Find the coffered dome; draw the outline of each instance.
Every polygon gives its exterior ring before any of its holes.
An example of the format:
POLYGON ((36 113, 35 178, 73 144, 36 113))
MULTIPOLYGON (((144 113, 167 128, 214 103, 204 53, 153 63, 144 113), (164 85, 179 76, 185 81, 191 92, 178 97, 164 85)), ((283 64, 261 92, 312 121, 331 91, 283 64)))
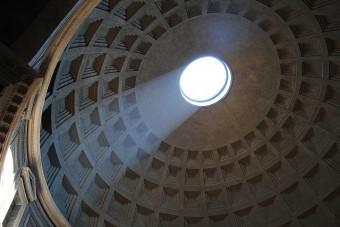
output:
POLYGON ((63 214, 73 226, 253 226, 301 226, 340 226, 340 82, 340 1, 288 0, 246 0, 236 1, 214 0, 161 0, 157 1, 103 0, 81 26, 65 50, 51 81, 43 110, 40 142, 45 178, 55 202, 63 214), (230 91, 221 101, 206 107, 193 106, 182 98, 178 85, 178 75, 188 63, 202 56, 214 56, 227 63, 232 73, 232 85, 230 91))

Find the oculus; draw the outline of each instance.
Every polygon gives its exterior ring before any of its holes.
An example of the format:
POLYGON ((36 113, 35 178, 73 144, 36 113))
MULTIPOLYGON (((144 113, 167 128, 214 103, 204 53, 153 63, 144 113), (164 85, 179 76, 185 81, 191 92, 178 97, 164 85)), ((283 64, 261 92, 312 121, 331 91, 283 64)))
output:
POLYGON ((210 56, 206 56, 197 59, 188 64, 183 71, 180 77, 179 83, 180 91, 182 96, 185 100, 193 105, 200 106, 208 106, 213 104, 221 100, 227 94, 230 89, 232 81, 232 77, 230 68, 226 63, 219 59, 215 57, 210 56))

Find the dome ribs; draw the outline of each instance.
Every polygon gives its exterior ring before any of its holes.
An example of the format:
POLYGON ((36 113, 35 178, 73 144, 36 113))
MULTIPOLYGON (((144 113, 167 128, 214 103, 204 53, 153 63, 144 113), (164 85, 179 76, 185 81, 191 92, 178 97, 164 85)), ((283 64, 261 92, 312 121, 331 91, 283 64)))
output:
POLYGON ((225 191, 221 189, 217 189, 213 190, 205 191, 205 195, 207 203, 207 207, 208 211, 210 209, 219 208, 223 208, 226 206, 225 197, 225 191))
POLYGON ((182 149, 181 148, 177 148, 175 147, 171 156, 171 158, 174 162, 181 163, 185 160, 186 156, 186 152, 182 149))
POLYGON ((282 198, 289 207, 295 214, 299 214, 309 208, 313 206, 314 206, 315 202, 313 199, 311 192, 305 190, 304 188, 308 186, 302 184, 298 182, 293 184, 283 191, 281 193, 282 198))
POLYGON ((117 226, 113 224, 106 220, 104 220, 104 226, 107 227, 117 227, 117 226))
POLYGON ((123 167, 123 163, 120 159, 115 153, 114 151, 110 151, 101 159, 99 165, 103 167, 102 170, 98 170, 98 171, 100 174, 108 183, 114 180, 122 167, 123 167))
POLYGON ((249 155, 250 156, 247 156, 238 160, 238 162, 240 166, 244 177, 247 177, 255 175, 260 171, 260 169, 256 161, 255 162, 255 158, 249 155))
POLYGON ((231 144, 231 148, 233 149, 235 155, 239 155, 246 152, 247 150, 247 148, 244 142, 240 140, 237 141, 231 144))
POLYGON ((141 227, 153 226, 156 221, 155 213, 153 210, 137 205, 133 217, 132 222, 132 226, 143 226, 141 227))
POLYGON ((340 201, 340 186, 338 186, 338 187, 326 196, 323 200, 323 201, 330 210, 332 210, 336 217, 339 218, 340 215, 338 206, 337 205, 340 201))
POLYGON ((119 180, 117 184, 117 188, 118 190, 123 192, 130 196, 134 195, 137 185, 138 184, 140 180, 140 176, 132 170, 128 168, 125 171, 125 172, 121 178, 119 180))
POLYGON ((305 130, 308 126, 308 124, 306 121, 302 120, 299 118, 290 116, 282 126, 283 130, 285 130, 296 139, 300 138, 300 137, 305 130))
POLYGON ((136 131, 138 135, 142 137, 146 135, 148 131, 148 128, 144 122, 140 122, 136 127, 136 131))
POLYGON ((119 2, 119 0, 102 0, 98 5, 96 8, 100 10, 102 10, 108 12, 112 10, 119 2))
POLYGON ((136 84, 136 76, 131 76, 127 78, 124 81, 123 89, 121 90, 125 91, 135 88, 136 84))
POLYGON ((103 84, 104 89, 102 91, 102 97, 105 98, 118 94, 119 90, 119 77, 114 77, 116 78, 106 80, 106 78, 103 82, 104 86, 103 84))
POLYGON ((274 196, 262 202, 258 203, 259 211, 259 212, 267 224, 267 225, 274 226, 278 225, 280 223, 285 223, 286 221, 291 219, 289 212, 289 211, 286 206, 282 203, 281 199, 277 196, 276 197, 274 196))
POLYGON ((339 56, 340 54, 340 40, 335 39, 331 38, 327 38, 325 39, 328 51, 328 54, 331 56, 339 56))
POLYGON ((202 151, 202 157, 204 166, 205 165, 213 164, 217 163, 218 159, 216 150, 208 150, 206 151, 202 151))
POLYGON ((203 169, 204 183, 206 185, 215 185, 220 183, 222 179, 221 172, 220 173, 219 168, 205 168, 207 169, 203 169))
POLYGON ((261 164, 261 165, 265 167, 268 166, 278 159, 278 155, 276 151, 272 148, 269 145, 265 144, 254 151, 254 153, 261 164))
POLYGON ((202 199, 201 200, 202 193, 199 191, 184 191, 184 207, 187 209, 194 209, 198 211, 202 211, 203 207, 203 204, 201 203, 202 199))
POLYGON ((136 58, 132 58, 134 59, 130 59, 130 62, 129 60, 127 71, 134 71, 134 72, 139 70, 140 65, 142 61, 142 59, 136 58))
POLYGON ((186 169, 185 174, 185 185, 194 185, 198 186, 201 185, 201 170, 199 169, 186 169))
POLYGON ((230 148, 226 147, 228 146, 224 146, 222 147, 221 147, 217 149, 218 157, 219 161, 222 161, 232 158, 234 155, 235 154, 231 152, 230 148))
POLYGON ((152 153, 156 156, 155 157, 159 156, 158 157, 163 160, 165 159, 168 159, 173 149, 169 144, 163 141, 161 141, 159 145, 155 151, 152 153))
POLYGON ((297 40, 298 39, 303 38, 311 36, 315 34, 315 32, 310 29, 309 28, 304 26, 303 24, 294 23, 289 26, 289 27, 291 31, 297 40))
POLYGON ((278 109, 289 109, 292 102, 291 98, 292 100, 291 94, 281 93, 279 93, 275 98, 274 103, 275 107, 276 105, 278 109))
POLYGON ((295 102, 292 110, 294 114, 307 120, 311 118, 315 112, 316 110, 316 102, 313 100, 309 98, 301 97, 299 97, 295 102))
POLYGON ((151 156, 143 150, 139 148, 136 153, 131 159, 132 165, 134 168, 135 169, 140 171, 138 172, 144 172, 147 166, 149 166, 149 164, 151 160, 151 156))
POLYGON ((194 151, 190 150, 186 152, 188 152, 186 163, 189 166, 198 166, 200 165, 202 161, 201 156, 199 151, 194 151))
POLYGON ((179 24, 183 21, 183 18, 181 17, 176 13, 175 13, 170 16, 166 18, 166 20, 170 27, 173 27, 179 24))
POLYGON ((302 0, 309 8, 313 10, 324 7, 333 3, 337 1, 334 0, 320 0, 322 1, 318 0, 302 0))
POLYGON ((149 166, 146 173, 147 173, 149 177, 159 181, 162 178, 165 167, 163 162, 159 160, 154 158, 149 165, 149 166))
POLYGON ((284 153, 291 148, 292 148, 295 142, 295 141, 294 137, 286 132, 280 131, 279 131, 273 135, 270 139, 269 141, 274 148, 280 153, 284 153))
POLYGON ((81 67, 81 65, 83 61, 84 55, 79 55, 79 56, 71 60, 65 61, 61 67, 61 74, 58 79, 58 84, 57 89, 60 89, 69 85, 77 80, 80 73, 81 67))
POLYGON ((122 38, 124 39, 122 39, 116 44, 115 48, 120 50, 129 51, 133 48, 132 47, 136 41, 138 37, 136 36, 138 35, 127 35, 122 38))
POLYGON ((339 107, 340 105, 340 93, 339 88, 340 90, 340 85, 332 84, 328 85, 327 84, 325 95, 325 102, 326 102, 332 105, 339 107))
POLYGON ((109 204, 109 206, 106 212, 108 214, 120 223, 127 224, 128 220, 129 220, 130 212, 132 208, 132 206, 131 201, 118 192, 116 190, 113 194, 113 195, 109 204))
POLYGON ((218 1, 209 1, 207 11, 208 15, 210 13, 219 13, 221 10, 220 2, 218 1))
POLYGON ((64 175, 60 183, 61 183, 61 190, 53 193, 55 193, 54 196, 58 196, 59 200, 58 199, 57 203, 65 214, 66 218, 70 219, 71 213, 72 211, 76 202, 77 196, 78 198, 78 193, 76 192, 74 188, 71 184, 69 179, 64 175))
POLYGON ((266 6, 271 8, 272 7, 274 6, 277 1, 278 0, 255 0, 260 3, 261 3, 266 6))
POLYGON ((321 87, 320 83, 316 80, 308 79, 309 78, 305 79, 301 82, 300 90, 299 91, 302 96, 304 96, 316 99, 320 96, 321 88, 321 87))
POLYGON ((295 181, 294 174, 294 169, 292 169, 286 161, 283 160, 276 163, 266 170, 270 179, 275 183, 273 184, 281 190, 282 190, 283 187, 292 183, 295 181))
POLYGON ((297 70, 297 64, 295 62, 291 62, 289 63, 282 63, 280 64, 281 74, 284 76, 296 76, 297 70))
POLYGON ((166 34, 166 30, 162 25, 158 25, 156 26, 148 33, 152 38, 156 40, 160 38, 165 32, 166 34))
POLYGON ((110 62, 106 67, 105 71, 103 72, 106 74, 117 73, 122 71, 125 64, 126 56, 120 56, 120 57, 113 58, 115 59, 110 58, 110 62))
POLYGON ((46 174, 46 182, 49 187, 54 183, 54 181, 59 174, 61 167, 60 162, 55 149, 54 144, 52 144, 49 148, 47 152, 47 160, 45 161, 48 161, 49 165, 44 165, 44 170, 46 174))
POLYGON ((291 20, 294 19, 302 14, 301 12, 290 6, 285 6, 281 8, 280 8, 274 11, 285 21, 287 21, 286 22, 291 20))
POLYGON ((336 225, 336 221, 327 213, 319 206, 317 206, 317 205, 313 207, 304 212, 298 216, 298 219, 300 223, 302 223, 303 226, 319 226, 320 224, 323 225, 329 226, 336 225))
POLYGON ((138 19, 137 19, 134 21, 132 23, 133 26, 142 31, 145 31, 156 19, 156 17, 151 15, 143 15, 143 16, 138 19))
POLYGON ((103 108, 103 114, 105 121, 107 121, 118 115, 120 112, 119 103, 118 105, 118 100, 119 99, 115 98, 114 99, 106 101, 103 108))
POLYGON ((183 180, 182 174, 183 176, 183 172, 181 168, 173 165, 169 165, 167 171, 165 179, 166 184, 173 184, 178 185, 183 182, 182 178, 183 180))
POLYGON ((262 121, 258 124, 256 128, 258 129, 263 136, 267 137, 273 134, 274 129, 274 125, 273 122, 271 122, 267 120, 264 120, 262 121))
POLYGON ((144 179, 141 188, 139 192, 139 200, 143 201, 143 203, 153 207, 157 206, 159 204, 157 204, 160 199, 160 188, 158 184, 156 184, 144 179))
POLYGON ((88 56, 85 62, 85 66, 83 71, 82 74, 82 79, 90 78, 91 77, 100 75, 102 71, 102 67, 104 63, 105 57, 106 57, 105 54, 99 54, 101 55, 88 56))
POLYGON ((340 152, 339 145, 338 143, 334 143, 328 150, 325 154, 322 159, 332 168, 339 174, 340 174, 340 152))
POLYGON ((175 210, 181 208, 181 202, 180 191, 177 189, 172 188, 168 187, 164 187, 163 189, 161 203, 161 207, 163 208, 175 210))
POLYGON ((301 142, 308 150, 312 152, 316 155, 318 156, 326 151, 328 147, 332 144, 333 140, 329 133, 326 131, 318 127, 311 127, 306 133, 301 142))
POLYGON ((107 33, 105 38, 107 43, 107 47, 111 47, 114 42, 116 39, 116 38, 121 30, 121 27, 119 26, 115 26, 117 27, 113 27, 109 29, 107 33))
POLYGON ((231 2, 228 6, 227 10, 226 8, 226 13, 234 14, 238 15, 236 14, 240 13, 241 9, 241 6, 237 3, 235 2, 231 2))
POLYGON ((311 60, 307 61, 302 62, 302 76, 305 77, 317 78, 321 79, 325 77, 323 69, 324 67, 324 62, 319 61, 315 60, 311 61, 311 60))
POLYGON ((42 116, 40 132, 40 144, 43 145, 49 138, 52 133, 52 119, 51 106, 50 106, 43 112, 42 116))
POLYGON ((164 213, 160 213, 159 216, 160 220, 159 221, 161 226, 168 227, 174 226, 178 226, 181 225, 181 221, 179 217, 175 215, 164 213))
POLYGON ((333 183, 337 181, 338 175, 334 174, 330 170, 326 164, 322 163, 318 163, 304 175, 303 178, 312 189, 318 196, 323 197, 327 195, 330 191, 334 189, 334 185, 333 183))
POLYGON ((95 140, 91 140, 91 143, 87 146, 89 146, 89 152, 88 152, 91 157, 93 161, 98 162, 108 151, 109 153, 110 145, 107 138, 104 133, 105 132, 101 132, 97 135, 93 135, 90 137, 95 138, 96 138, 95 140))
POLYGON ((238 183, 240 184, 237 184, 231 185, 227 187, 227 197, 228 201, 232 207, 248 207, 246 206, 252 203, 251 199, 249 195, 249 190, 246 184, 238 183))
POLYGON ((299 42, 298 44, 300 51, 301 56, 304 57, 321 56, 322 54, 321 44, 321 40, 320 39, 312 38, 314 39, 309 38, 299 42))
POLYGON ((66 159, 71 156, 73 152, 77 149, 80 144, 80 141, 75 122, 68 128, 68 130, 59 136, 59 143, 62 148, 63 153, 62 153, 64 158, 66 159))
POLYGON ((178 5, 178 3, 174 0, 154 0, 155 4, 158 8, 161 13, 164 14, 166 13, 178 5))
POLYGON ((134 51, 134 52, 142 55, 146 55, 148 51, 151 47, 153 45, 149 42, 140 42, 140 43, 136 48, 134 51))
POLYGON ((282 121, 286 114, 287 110, 277 107, 276 108, 272 107, 269 111, 266 116, 272 121, 276 124, 278 124, 282 121))
POLYGON ((198 227, 202 227, 206 226, 204 219, 205 218, 197 217, 189 217, 189 216, 184 218, 184 222, 186 226, 191 227, 197 226, 198 227))
MULTIPOLYGON (((139 113, 138 108, 135 108, 133 109, 129 112, 127 116, 131 123, 131 124, 135 124, 140 121, 141 117, 140 112, 139 113)), ((149 134, 148 138, 147 136, 147 142, 149 138, 150 139, 150 143, 156 142, 157 138, 152 136, 152 134, 149 134)), ((151 144, 146 144, 149 145, 151 144)))
POLYGON ((315 123, 320 127, 328 131, 330 132, 328 133, 333 133, 338 136, 340 135, 340 130, 339 121, 340 119, 339 114, 339 110, 335 109, 335 107, 331 106, 327 107, 327 106, 320 108, 314 120, 315 123))
POLYGON ((79 91, 79 104, 80 110, 82 110, 95 103, 96 101, 97 103, 98 89, 98 83, 97 81, 90 84, 88 84, 81 87, 79 91))
POLYGON ((209 224, 212 226, 221 227, 226 226, 227 222, 226 222, 228 219, 228 214, 224 213, 222 214, 221 214, 209 216, 209 224))
POLYGON ((340 30, 340 21, 333 18, 336 18, 336 15, 326 15, 328 16, 320 15, 315 15, 316 19, 320 25, 322 31, 325 32, 329 32, 336 31, 340 30))
POLYGON ((89 45, 98 29, 102 23, 103 21, 103 19, 98 19, 100 20, 93 21, 88 23, 86 30, 81 34, 77 36, 76 37, 71 43, 70 46, 71 49, 74 48, 84 47, 89 45))
POLYGON ((122 6, 122 5, 117 8, 114 13, 114 15, 120 18, 125 21, 129 21, 145 4, 144 2, 138 1, 133 1, 128 5, 122 6))
POLYGON ((70 174, 79 187, 82 187, 87 178, 90 174, 93 168, 93 166, 88 158, 86 154, 83 150, 81 150, 76 158, 72 160, 73 161, 68 164, 68 168, 71 170, 70 174))
POLYGON ((247 180, 247 181, 249 188, 252 192, 255 198, 259 201, 263 200, 265 198, 274 194, 274 192, 271 185, 271 181, 264 176, 264 175, 261 174, 259 175, 247 180))
POLYGON ((109 185, 105 182, 103 178, 101 178, 97 173, 94 178, 94 181, 91 183, 86 191, 86 193, 91 194, 91 196, 90 198, 92 202, 96 207, 100 207, 103 205, 104 201, 105 200, 109 189, 109 185))
POLYGON ((85 137, 87 137, 91 135, 95 130, 99 128, 101 124, 99 116, 98 108, 94 108, 90 113, 84 114, 83 115, 81 118, 81 124, 85 137))
POLYGON ((301 174, 314 165, 315 165, 316 161, 317 161, 315 156, 310 152, 301 144, 299 144, 296 146, 287 153, 285 157, 287 161, 294 170, 301 174))
POLYGON ((249 20, 250 21, 255 22, 259 17, 259 16, 256 10, 250 9, 248 9, 243 15, 243 17, 249 20))
MULTIPOLYGON (((258 25, 264 32, 268 32, 274 29, 277 25, 277 24, 276 20, 275 20, 268 18, 270 19, 265 18, 267 19, 262 19, 258 24, 258 25)), ((278 39, 279 41, 281 38, 281 34, 277 33, 279 34, 272 35, 272 39, 275 40, 274 43, 278 43, 278 39)))
POLYGON ((129 94, 128 94, 124 96, 123 95, 122 101, 124 109, 127 109, 132 106, 136 104, 136 97, 135 93, 131 93, 129 94))
POLYGON ((236 181, 236 182, 241 180, 243 175, 242 174, 240 167, 240 166, 234 163, 229 163, 231 164, 228 164, 221 166, 221 173, 223 177, 225 182, 228 183, 236 181))
POLYGON ((202 8, 198 5, 193 5, 191 6, 187 6, 186 9, 187 14, 188 18, 196 17, 202 14, 202 8))

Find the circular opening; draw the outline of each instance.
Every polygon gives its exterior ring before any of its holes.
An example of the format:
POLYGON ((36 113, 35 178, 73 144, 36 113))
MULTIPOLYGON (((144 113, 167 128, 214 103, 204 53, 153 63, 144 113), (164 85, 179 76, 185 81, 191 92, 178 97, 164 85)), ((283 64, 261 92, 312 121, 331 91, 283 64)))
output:
POLYGON ((184 69, 180 78, 179 84, 181 93, 184 99, 190 103, 197 106, 206 106, 211 105, 217 102, 223 98, 228 92, 230 88, 231 84, 231 72, 227 64, 217 58, 209 56, 205 56, 207 57, 202 57, 193 61, 184 69))

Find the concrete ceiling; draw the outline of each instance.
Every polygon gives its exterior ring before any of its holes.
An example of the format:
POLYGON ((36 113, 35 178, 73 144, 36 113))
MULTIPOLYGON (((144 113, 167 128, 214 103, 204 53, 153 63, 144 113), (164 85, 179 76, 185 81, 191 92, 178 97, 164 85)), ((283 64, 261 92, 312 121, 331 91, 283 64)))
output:
POLYGON ((41 150, 46 180, 57 205, 73 226, 253 226, 300 226, 331 227, 340 225, 340 81, 340 1, 324 0, 251 0, 231 1, 167 0, 157 1, 103 0, 83 24, 68 46, 59 64, 47 95, 42 119, 41 138, 41 150), (228 62, 233 72, 233 83, 230 93, 216 105, 188 111, 180 122, 178 115, 186 105, 176 101, 175 73, 189 61, 205 54, 213 54, 228 62), (165 134, 164 129, 176 121, 179 126, 165 134), (144 85, 167 78, 149 87, 144 85))

